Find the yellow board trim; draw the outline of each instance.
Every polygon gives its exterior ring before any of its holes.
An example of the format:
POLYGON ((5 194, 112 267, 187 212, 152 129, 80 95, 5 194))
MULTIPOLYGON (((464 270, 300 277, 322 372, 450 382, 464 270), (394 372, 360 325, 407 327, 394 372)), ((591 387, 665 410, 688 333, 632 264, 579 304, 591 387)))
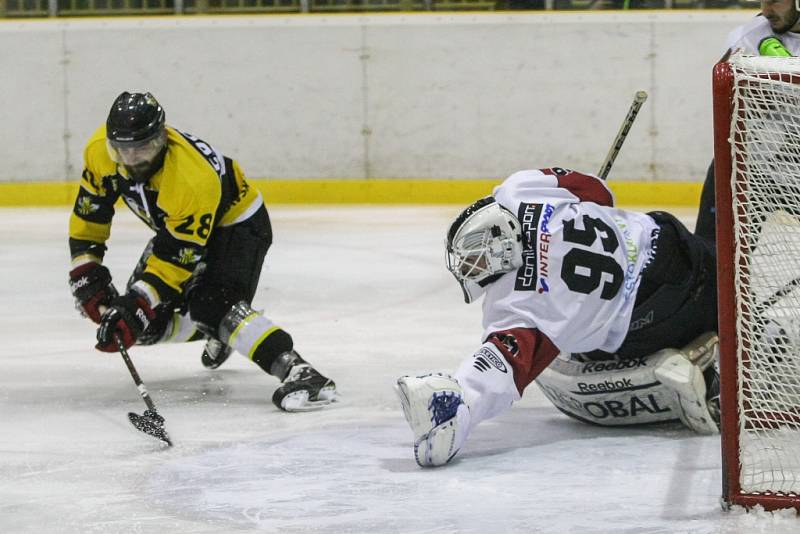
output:
POLYGON ((14 182, 0 183, 0 206, 54 206, 73 205, 80 185, 78 179, 74 181, 66 181, 56 182, 52 181, 42 182, 14 182))
MULTIPOLYGON (((261 191, 268 206, 276 204, 430 204, 468 204, 480 197, 488 195, 501 180, 451 179, 248 179, 250 183, 261 191)), ((647 181, 610 181, 609 185, 616 197, 617 205, 698 206, 703 183, 677 181, 659 182, 647 181)), ((0 206, 8 207, 57 206, 71 206, 74 202, 78 185, 77 181, 59 182, 22 182, 0 183, 0 206)))

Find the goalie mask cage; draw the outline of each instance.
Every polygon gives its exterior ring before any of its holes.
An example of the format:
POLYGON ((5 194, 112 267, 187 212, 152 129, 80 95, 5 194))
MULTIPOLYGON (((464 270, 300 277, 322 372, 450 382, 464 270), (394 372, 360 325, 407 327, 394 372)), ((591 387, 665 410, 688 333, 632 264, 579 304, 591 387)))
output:
POLYGON ((759 504, 768 510, 800 506, 800 58, 749 57, 737 54, 715 65, 713 76, 719 308, 723 504, 751 507, 759 504))

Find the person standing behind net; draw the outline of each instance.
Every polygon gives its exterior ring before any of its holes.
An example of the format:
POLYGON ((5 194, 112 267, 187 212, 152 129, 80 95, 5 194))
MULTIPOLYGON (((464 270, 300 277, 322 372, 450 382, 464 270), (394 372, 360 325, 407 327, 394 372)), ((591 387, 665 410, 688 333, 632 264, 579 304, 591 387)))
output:
MULTIPOLYGON (((728 36, 724 60, 732 52, 739 50, 751 55, 782 57, 800 56, 800 0, 761 0, 761 13, 743 25, 733 30, 728 36)), ((701 195, 700 207, 695 229, 696 234, 715 240, 715 182, 714 166, 713 160, 708 169, 701 195)))
POLYGON ((98 325, 96 349, 105 352, 117 352, 117 342, 125 346, 208 339, 201 359, 206 368, 217 368, 234 350, 248 357, 266 372, 283 381, 271 397, 276 406, 289 412, 320 408, 336 399, 336 384, 318 372, 295 351, 291 335, 251 307, 266 254, 273 240, 269 216, 259 191, 249 185, 239 165, 202 140, 165 124, 165 112, 152 94, 124 92, 114 100, 105 124, 98 128, 84 148, 85 165, 69 225, 69 244, 71 255, 70 287, 78 310, 98 325), (115 202, 120 197, 132 212, 154 231, 122 294, 117 292, 108 269, 102 264, 111 228, 115 202))

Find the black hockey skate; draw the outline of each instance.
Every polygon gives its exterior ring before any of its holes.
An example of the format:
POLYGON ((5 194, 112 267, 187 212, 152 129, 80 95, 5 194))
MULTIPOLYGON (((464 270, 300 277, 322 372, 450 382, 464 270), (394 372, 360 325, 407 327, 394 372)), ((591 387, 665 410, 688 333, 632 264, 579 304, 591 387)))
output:
POLYGON ((204 367, 208 369, 215 369, 217 368, 228 359, 233 349, 220 341, 210 337, 206 343, 201 357, 201 361, 204 367))
POLYGON ((273 403, 279 408, 287 412, 306 411, 319 409, 335 401, 337 395, 335 383, 330 379, 322 375, 294 351, 290 351, 278 357, 273 365, 276 370, 288 367, 288 373, 271 373, 277 376, 285 375, 281 384, 275 391, 272 398, 273 403))

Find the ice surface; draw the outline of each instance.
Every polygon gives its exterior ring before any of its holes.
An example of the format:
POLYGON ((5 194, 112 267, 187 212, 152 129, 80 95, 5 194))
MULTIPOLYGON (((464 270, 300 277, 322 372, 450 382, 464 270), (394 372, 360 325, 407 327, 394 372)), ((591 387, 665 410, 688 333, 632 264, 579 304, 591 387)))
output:
MULTIPOLYGON (((201 343, 134 348, 130 352, 176 444, 171 450, 132 428, 125 414, 146 409, 120 357, 93 350, 94 327, 74 311, 66 282, 69 260, 66 242, 68 209, 0 209, 0 423, 0 533, 87 532, 120 533, 328 532, 427 533, 471 532, 580 533, 800 533, 800 520, 788 514, 721 512, 719 438, 697 436, 677 425, 632 429, 595 428, 570 420, 553 408, 535 386, 505 415, 478 427, 455 462, 441 469, 420 470, 413 459, 410 435, 391 385, 399 374, 451 369, 480 343, 480 306, 463 304, 460 290, 444 267, 443 237, 458 207, 394 208, 275 208, 270 208, 277 239, 268 256, 255 305, 293 334, 298 350, 339 385, 343 401, 325 411, 299 414, 280 413, 269 400, 277 382, 237 354, 216 371, 206 371, 200 364, 201 343)), ((106 261, 121 286, 150 234, 123 207, 117 215, 106 261)), ((694 223, 688 209, 683 220, 694 223)))

